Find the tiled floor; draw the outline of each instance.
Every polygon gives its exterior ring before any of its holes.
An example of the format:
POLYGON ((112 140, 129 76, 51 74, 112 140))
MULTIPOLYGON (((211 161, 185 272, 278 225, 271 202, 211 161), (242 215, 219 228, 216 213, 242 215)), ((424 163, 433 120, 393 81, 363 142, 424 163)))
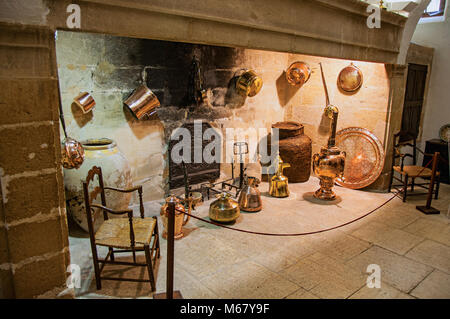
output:
MULTIPOLYGON (((185 226, 186 236, 175 243, 175 288, 181 291, 185 298, 450 298, 450 218, 448 214, 450 203, 450 185, 441 184, 440 199, 433 202, 432 206, 441 210, 441 215, 425 215, 415 209, 416 204, 424 205, 425 196, 411 196, 405 204, 397 197, 374 213, 356 222, 335 230, 312 235, 296 237, 274 237, 255 235, 228 230, 193 219, 185 226), (371 264, 379 265, 381 270, 381 288, 368 288, 366 282, 369 275, 366 268, 371 264)), ((322 229, 345 223, 362 215, 389 199, 392 194, 368 192, 335 187, 339 198, 332 203, 324 203, 314 199, 311 192, 318 188, 318 180, 313 177, 307 183, 290 185, 291 197, 284 199, 268 198, 266 182, 260 186, 263 197, 264 209, 258 213, 243 213, 233 227, 264 232, 283 233, 296 233, 322 229)), ((80 265, 82 275, 81 288, 75 290, 79 298, 141 297, 146 298, 153 296, 147 284, 104 281, 102 290, 95 290, 89 241, 86 234, 72 224, 70 240, 71 262, 80 265)), ((157 292, 165 292, 166 262, 166 240, 161 239, 162 252, 157 272, 157 292)), ((147 276, 141 269, 110 270, 117 275, 128 276, 147 276)), ((159 215, 159 202, 146 203, 146 215, 159 215)), ((194 215, 207 218, 210 200, 198 208, 194 215)))

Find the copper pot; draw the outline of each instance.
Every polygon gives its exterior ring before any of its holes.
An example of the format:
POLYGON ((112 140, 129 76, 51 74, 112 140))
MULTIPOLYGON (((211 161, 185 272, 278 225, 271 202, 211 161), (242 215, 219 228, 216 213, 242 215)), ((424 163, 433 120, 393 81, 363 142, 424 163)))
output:
POLYGON ((191 216, 184 214, 185 208, 181 201, 176 197, 176 196, 172 195, 166 198, 166 203, 162 206, 160 210, 160 214, 162 218, 164 228, 163 233, 163 238, 167 239, 168 217, 168 213, 167 209, 168 207, 168 203, 172 201, 175 202, 175 209, 174 238, 179 239, 184 236, 183 231, 183 227, 189 220, 191 216))
POLYGON ((124 102, 128 107, 135 117, 140 120, 146 117, 149 117, 155 113, 156 113, 156 108, 160 106, 160 102, 154 93, 147 87, 146 82, 146 66, 141 74, 142 80, 141 78, 142 83, 124 102))
POLYGON ((245 70, 239 77, 236 83, 236 88, 239 94, 246 96, 252 97, 259 93, 262 87, 263 83, 262 79, 252 70, 245 70))
POLYGON ((210 204, 209 213, 209 218, 214 221, 222 223, 226 223, 234 221, 240 216, 240 210, 238 202, 232 199, 230 194, 224 192, 216 196, 219 198, 210 204))
POLYGON ((301 86, 309 80, 311 74, 311 70, 308 64, 301 62, 297 61, 297 62, 292 63, 286 71, 286 78, 287 80, 291 85, 300 87, 301 86))
POLYGON ((96 104, 95 101, 91 95, 87 92, 81 92, 79 95, 74 98, 74 103, 79 106, 84 114, 85 114, 92 110, 96 104))
POLYGON ((363 82, 363 76, 361 70, 352 63, 348 66, 341 70, 341 71, 338 77, 338 84, 341 89, 347 92, 353 92, 359 89, 361 86, 363 82))

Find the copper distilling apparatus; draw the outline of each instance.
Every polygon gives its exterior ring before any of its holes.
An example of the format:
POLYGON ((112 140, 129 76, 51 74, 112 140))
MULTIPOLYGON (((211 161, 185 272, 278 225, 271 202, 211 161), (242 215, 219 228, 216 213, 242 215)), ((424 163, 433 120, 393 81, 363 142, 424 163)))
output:
POLYGON ((260 180, 255 177, 246 177, 245 184, 243 188, 240 193, 238 202, 239 206, 242 211, 253 212, 259 212, 262 208, 262 203, 261 194, 258 188, 259 183, 260 185, 260 180))
POLYGON ((326 116, 331 116, 332 120, 331 129, 331 135, 329 138, 327 147, 322 147, 320 153, 313 155, 313 171, 320 180, 320 188, 314 193, 314 197, 323 200, 333 200, 336 196, 332 189, 336 178, 343 178, 345 159, 346 154, 338 148, 336 146, 336 133, 338 114, 338 108, 330 104, 325 78, 324 78, 321 64, 320 64, 323 81, 326 97, 327 105, 325 109, 326 116))

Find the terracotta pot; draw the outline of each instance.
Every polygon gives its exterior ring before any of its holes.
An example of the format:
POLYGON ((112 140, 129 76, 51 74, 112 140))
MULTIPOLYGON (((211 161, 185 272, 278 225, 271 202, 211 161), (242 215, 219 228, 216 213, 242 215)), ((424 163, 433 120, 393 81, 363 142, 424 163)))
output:
MULTIPOLYGON (((132 187, 131 171, 127 160, 117 147, 116 143, 112 140, 104 138, 102 139, 92 139, 81 142, 85 152, 85 156, 83 164, 77 169, 64 169, 64 179, 66 198, 68 213, 79 226, 86 231, 88 230, 82 183, 86 178, 88 171, 94 166, 98 166, 102 168, 104 185, 119 188, 128 188, 132 187)), ((127 209, 132 195, 131 193, 124 193, 107 191, 105 191, 107 207, 117 210, 127 209)), ((94 211, 94 228, 96 231, 103 221, 103 216, 101 212, 94 211)), ((92 189, 98 185, 97 178, 89 185, 92 189)), ((94 203, 102 204, 101 203, 99 194, 94 203)), ((114 218, 113 214, 108 214, 109 217, 114 218)))
POLYGON ((272 128, 279 128, 279 154, 283 161, 290 164, 290 167, 284 170, 284 174, 288 179, 290 183, 304 182, 308 181, 311 173, 311 161, 312 151, 311 140, 308 136, 304 134, 304 127, 301 123, 287 121, 289 122, 279 122, 272 125, 272 128))

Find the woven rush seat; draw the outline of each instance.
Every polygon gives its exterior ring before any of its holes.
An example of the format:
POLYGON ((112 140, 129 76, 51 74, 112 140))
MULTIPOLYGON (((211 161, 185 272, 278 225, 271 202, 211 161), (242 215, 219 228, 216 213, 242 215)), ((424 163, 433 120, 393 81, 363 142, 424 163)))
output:
MULTIPOLYGON (((95 241, 97 245, 119 248, 131 248, 130 235, 130 229, 129 220, 126 218, 113 218, 105 221, 98 230, 95 235, 95 241)), ((153 232, 156 225, 156 219, 152 218, 133 218, 133 227, 135 238, 135 248, 141 248, 145 245, 150 245, 153 232)))
MULTIPOLYGON (((394 166, 393 169, 397 172, 403 175, 407 174, 410 177, 431 177, 432 173, 432 170, 428 168, 425 168, 421 166, 412 166, 414 165, 409 166, 405 165, 402 170, 400 166, 394 166)), ((439 175, 439 172, 437 172, 436 175, 439 175)))

